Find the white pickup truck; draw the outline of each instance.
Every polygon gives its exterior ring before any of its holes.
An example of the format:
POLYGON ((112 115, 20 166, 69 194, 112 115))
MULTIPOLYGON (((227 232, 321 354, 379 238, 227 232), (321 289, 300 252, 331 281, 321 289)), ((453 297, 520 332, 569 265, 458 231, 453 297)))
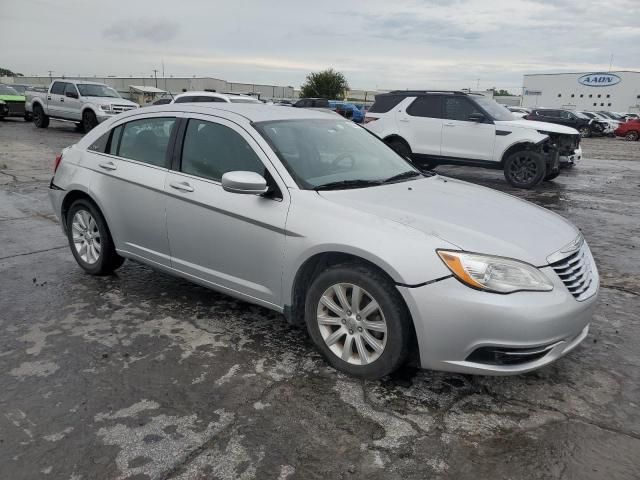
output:
POLYGON ((46 92, 39 92, 29 90, 25 92, 26 100, 25 105, 26 115, 32 116, 35 125, 39 128, 44 128, 48 127, 50 119, 72 122, 82 129, 88 132, 101 122, 119 113, 140 107, 135 103, 124 99, 112 88, 104 84, 85 81, 64 79, 53 81, 46 92))

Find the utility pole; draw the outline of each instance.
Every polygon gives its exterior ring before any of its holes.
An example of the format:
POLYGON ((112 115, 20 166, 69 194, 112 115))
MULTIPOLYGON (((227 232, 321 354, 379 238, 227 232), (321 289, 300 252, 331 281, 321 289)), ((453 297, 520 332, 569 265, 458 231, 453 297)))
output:
POLYGON ((52 75, 53 71, 50 70, 48 71, 49 75, 50 83, 52 80, 52 75))
POLYGON ((154 72, 155 82, 155 86, 157 89, 157 74, 158 70, 156 69, 154 69, 153 72, 154 72))

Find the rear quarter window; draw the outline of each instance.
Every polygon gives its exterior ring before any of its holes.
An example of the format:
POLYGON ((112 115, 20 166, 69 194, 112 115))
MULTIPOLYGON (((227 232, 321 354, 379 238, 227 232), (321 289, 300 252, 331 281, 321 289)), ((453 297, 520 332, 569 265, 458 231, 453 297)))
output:
POLYGON ((377 95, 374 103, 368 111, 368 112, 373 113, 386 113, 399 104, 405 97, 398 95, 377 95))

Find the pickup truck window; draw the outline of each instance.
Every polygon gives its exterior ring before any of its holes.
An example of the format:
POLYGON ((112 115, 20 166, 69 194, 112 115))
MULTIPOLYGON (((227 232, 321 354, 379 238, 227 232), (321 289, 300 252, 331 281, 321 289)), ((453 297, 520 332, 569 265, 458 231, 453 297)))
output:
POLYGON ((65 96, 68 92, 77 94, 77 90, 75 86, 71 83, 67 83, 64 91, 65 96))
POLYGON ((105 85, 93 84, 78 84, 77 86, 81 96, 88 97, 100 97, 117 98, 121 98, 119 94, 113 89, 105 85))
POLYGON ((54 82, 52 86, 51 85, 50 93, 53 94, 63 95, 65 90, 66 82, 54 82))

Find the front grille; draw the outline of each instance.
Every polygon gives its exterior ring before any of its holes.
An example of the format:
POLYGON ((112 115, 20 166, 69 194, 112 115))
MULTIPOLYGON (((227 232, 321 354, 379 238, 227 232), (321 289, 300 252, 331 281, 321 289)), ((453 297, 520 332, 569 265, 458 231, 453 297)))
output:
POLYGON ((579 249, 562 259, 550 264, 550 265, 558 275, 569 291, 578 301, 583 300, 590 294, 589 289, 593 281, 592 260, 589 249, 585 242, 583 242, 579 249))
POLYGON ((25 103, 23 102, 18 102, 6 101, 6 102, 9 112, 10 115, 23 115, 25 112, 25 103))
POLYGON ((131 110, 137 108, 137 107, 129 105, 112 105, 112 107, 113 111, 119 113, 131 110))

